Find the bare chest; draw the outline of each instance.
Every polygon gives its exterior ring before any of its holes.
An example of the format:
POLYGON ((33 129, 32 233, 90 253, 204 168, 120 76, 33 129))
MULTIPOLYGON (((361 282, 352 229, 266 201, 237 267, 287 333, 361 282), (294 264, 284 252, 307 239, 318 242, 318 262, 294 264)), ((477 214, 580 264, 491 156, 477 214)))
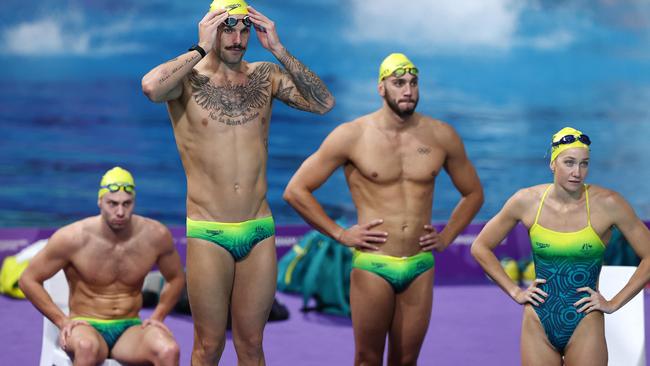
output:
POLYGON ((117 283, 123 284, 129 286, 139 286, 142 280, 151 269, 155 262, 157 254, 148 252, 146 247, 138 247, 136 243, 128 243, 123 245, 106 245, 100 244, 94 245, 90 245, 84 248, 73 258, 71 271, 80 281, 97 286, 108 286, 117 283))
POLYGON ((356 150, 353 155, 352 163, 361 175, 367 179, 379 183, 388 183, 398 181, 407 181, 425 184, 432 183, 442 168, 446 157, 445 152, 442 148, 413 139, 403 139, 402 141, 375 143, 364 141, 362 148, 356 150))
POLYGON ((190 122, 194 122, 197 127, 211 127, 218 130, 236 126, 264 127, 267 123, 271 105, 271 97, 272 86, 270 80, 270 66, 262 65, 245 77, 230 80, 214 76, 210 77, 196 72, 191 74, 185 86, 185 98, 187 111, 190 122))

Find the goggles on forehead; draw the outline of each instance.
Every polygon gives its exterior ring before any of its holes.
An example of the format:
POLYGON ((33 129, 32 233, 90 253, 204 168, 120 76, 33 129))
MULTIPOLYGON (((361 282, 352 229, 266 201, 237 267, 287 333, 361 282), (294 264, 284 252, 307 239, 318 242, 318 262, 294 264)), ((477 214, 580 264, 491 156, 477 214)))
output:
POLYGON ((395 77, 401 77, 408 73, 414 76, 416 76, 419 74, 419 70, 415 67, 401 67, 396 69, 395 70, 391 75, 395 77))
POLYGON ((100 186, 100 188, 104 188, 108 190, 109 192, 113 193, 117 192, 121 189, 125 192, 131 194, 134 192, 135 188, 136 187, 132 184, 124 183, 111 183, 109 184, 100 186))
POLYGON ((582 134, 577 136, 573 135, 566 135, 559 139, 559 140, 552 143, 552 147, 554 147, 565 144, 570 144, 576 142, 574 141, 579 141, 584 144, 588 146, 591 144, 590 138, 586 135, 582 134))
POLYGON ((415 67, 398 67, 391 73, 387 75, 382 77, 381 80, 383 80, 387 77, 389 76, 393 76, 397 78, 401 77, 408 73, 414 76, 418 76, 419 72, 419 70, 415 67))
POLYGON ((240 20, 244 26, 249 27, 252 25, 252 21, 251 21, 249 16, 246 16, 242 18, 230 17, 226 18, 223 22, 227 27, 231 27, 231 28, 236 26, 240 20))

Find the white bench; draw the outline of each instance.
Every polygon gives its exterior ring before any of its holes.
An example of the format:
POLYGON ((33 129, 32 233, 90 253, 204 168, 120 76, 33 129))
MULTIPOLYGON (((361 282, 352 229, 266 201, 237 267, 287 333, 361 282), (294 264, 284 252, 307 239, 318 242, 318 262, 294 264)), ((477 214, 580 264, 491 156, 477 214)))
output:
MULTIPOLYGON (((619 310, 612 314, 605 314, 605 329, 609 358, 609 366, 646 366, 644 316, 644 297, 643 290, 619 310)), ((601 272, 599 283, 599 290, 606 299, 610 299, 623 288, 637 267, 625 266, 603 266, 601 272)))

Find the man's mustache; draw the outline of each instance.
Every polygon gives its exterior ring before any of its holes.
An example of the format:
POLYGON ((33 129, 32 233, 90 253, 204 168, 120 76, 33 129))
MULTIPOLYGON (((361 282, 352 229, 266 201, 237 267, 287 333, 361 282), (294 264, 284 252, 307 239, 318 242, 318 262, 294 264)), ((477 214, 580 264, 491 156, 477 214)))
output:
POLYGON ((246 48, 240 45, 231 45, 233 46, 229 46, 225 47, 225 49, 230 50, 238 50, 242 51, 246 49, 246 48))

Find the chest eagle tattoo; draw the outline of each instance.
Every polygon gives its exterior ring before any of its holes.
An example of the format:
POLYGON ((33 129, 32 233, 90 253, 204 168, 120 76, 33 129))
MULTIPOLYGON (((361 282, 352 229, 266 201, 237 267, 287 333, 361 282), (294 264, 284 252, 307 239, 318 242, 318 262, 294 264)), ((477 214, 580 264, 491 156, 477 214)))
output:
POLYGON ((241 85, 235 85, 229 82, 225 85, 216 86, 210 83, 209 77, 193 71, 189 78, 194 100, 200 107, 209 112, 210 118, 227 125, 242 125, 256 119, 259 115, 258 109, 263 107, 268 103, 271 83, 270 77, 271 66, 266 62, 256 67, 248 76, 248 82, 241 85))

